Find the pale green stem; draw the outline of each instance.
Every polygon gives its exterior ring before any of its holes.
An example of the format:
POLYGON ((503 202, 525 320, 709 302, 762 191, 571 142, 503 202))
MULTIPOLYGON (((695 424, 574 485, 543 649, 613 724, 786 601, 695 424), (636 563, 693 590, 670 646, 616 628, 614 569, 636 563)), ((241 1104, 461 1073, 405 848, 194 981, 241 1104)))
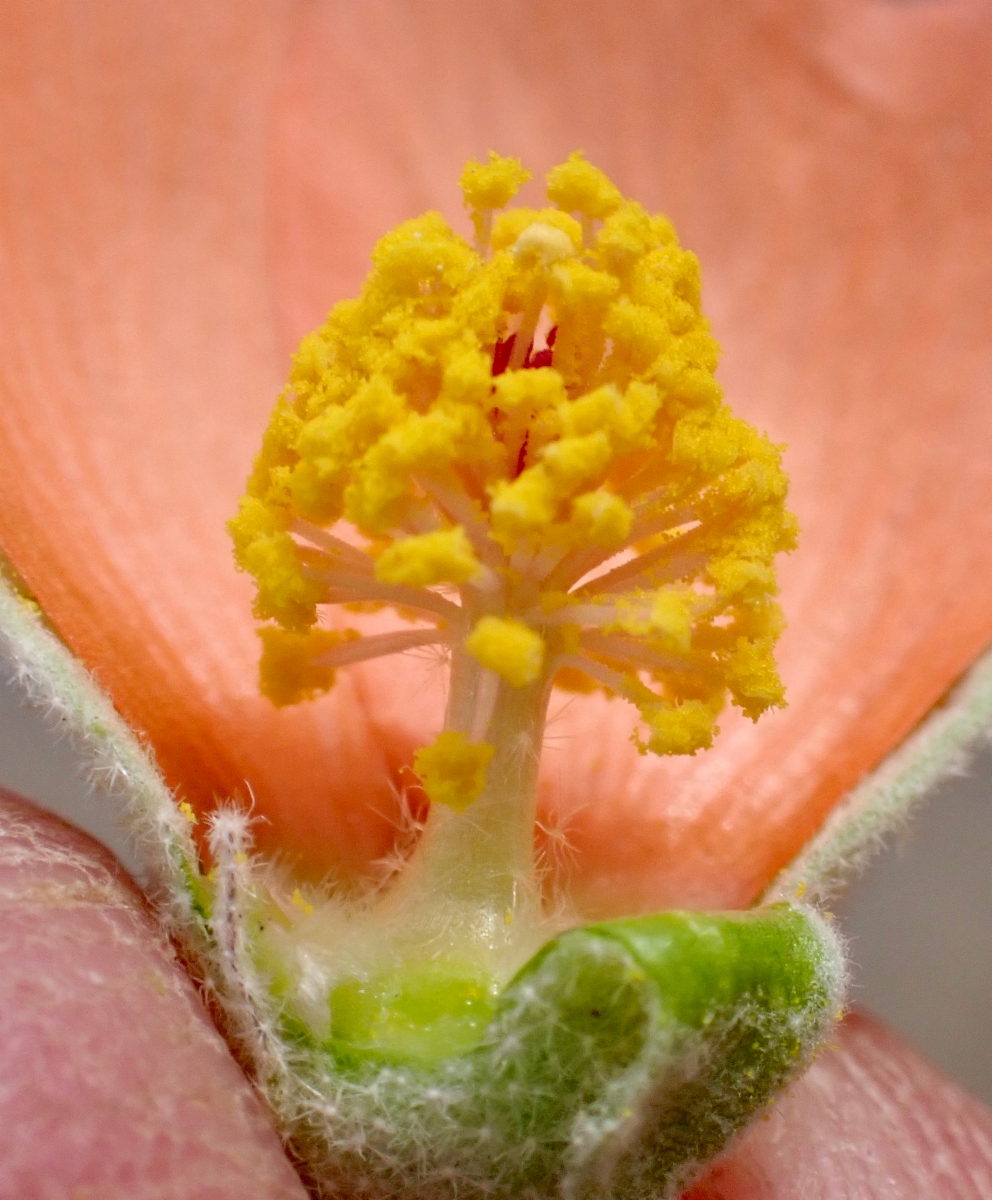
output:
MULTIPOLYGON (((537 773, 549 692, 547 677, 519 689, 501 681, 485 740, 495 747, 482 795, 462 813, 434 804, 417 847, 391 898, 393 903, 402 906, 408 922, 423 929, 434 926, 433 914, 446 913, 445 919, 461 925, 457 938, 461 951, 472 957, 513 956, 512 946, 529 943, 541 918, 541 903, 533 845, 536 810, 537 773)), ((458 647, 452 654, 452 688, 446 727, 466 731, 472 727, 471 711, 482 672, 466 652, 458 647)))
POLYGON ((486 738, 495 747, 482 796, 461 814, 435 804, 417 854, 436 882, 447 892, 499 910, 514 912, 521 883, 531 879, 534 869, 533 846, 538 761, 547 701, 547 686, 542 681, 520 689, 501 682, 486 738))

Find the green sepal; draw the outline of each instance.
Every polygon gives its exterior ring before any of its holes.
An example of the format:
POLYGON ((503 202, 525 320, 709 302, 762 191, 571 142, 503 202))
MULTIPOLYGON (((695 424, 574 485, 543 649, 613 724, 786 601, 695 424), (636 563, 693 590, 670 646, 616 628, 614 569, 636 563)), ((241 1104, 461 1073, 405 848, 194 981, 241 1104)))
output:
POLYGON ((331 1037, 324 1043, 343 1067, 359 1068, 371 1060, 396 1065, 433 1067, 437 1062, 473 1048, 482 1041, 494 1011, 497 990, 492 982, 462 968, 413 962, 380 980, 365 981, 349 980, 337 986, 330 995, 331 1037))
POLYGON ((524 1110, 510 1102, 504 1118, 523 1137, 529 1124, 542 1127, 544 1148, 520 1185, 552 1176, 556 1151, 570 1179, 569 1196, 654 1196, 685 1175, 688 1165, 709 1160, 756 1109, 765 1104, 808 1056, 835 1015, 838 1002, 838 957, 833 944, 825 944, 823 926, 784 904, 763 912, 720 914, 677 912, 600 924, 560 936, 529 963, 507 989, 490 1048, 493 1083, 527 1079, 532 1101, 524 1110), (513 1028, 527 1047, 511 1066, 497 1048, 513 1028), (552 1021, 532 1018, 546 998, 556 1003, 552 1021))
POLYGON ((178 869, 185 886, 193 912, 198 919, 205 924, 209 922, 212 914, 213 900, 212 890, 207 879, 200 870, 198 865, 192 865, 184 854, 177 852, 176 856, 178 869))
POLYGON ((500 993, 493 1018, 475 1047, 428 1064, 422 1056, 405 1064, 326 1055, 309 1081, 321 1094, 334 1096, 335 1121, 323 1128, 324 1154, 317 1153, 315 1128, 300 1130, 301 1148, 338 1187, 378 1196, 431 1198, 471 1196, 633 1200, 670 1196, 808 1060, 836 1015, 842 984, 842 959, 833 933, 819 917, 784 904, 743 913, 676 912, 604 923, 564 933, 545 946, 500 993))

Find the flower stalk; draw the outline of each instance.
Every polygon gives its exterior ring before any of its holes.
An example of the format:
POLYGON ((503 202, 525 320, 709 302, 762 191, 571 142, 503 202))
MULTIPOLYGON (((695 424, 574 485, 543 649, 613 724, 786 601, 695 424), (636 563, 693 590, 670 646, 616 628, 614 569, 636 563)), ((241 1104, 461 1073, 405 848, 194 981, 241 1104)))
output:
MULTIPOLYGON (((517 689, 483 668, 463 649, 452 652, 453 699, 445 729, 472 733, 474 741, 494 747, 486 766, 484 785, 478 797, 462 812, 442 804, 433 805, 405 876, 427 904, 437 904, 440 895, 470 906, 480 915, 471 919, 465 940, 478 936, 501 947, 524 938, 529 945, 541 916, 541 900, 534 858, 534 839, 538 767, 550 683, 546 673, 533 682, 517 689)), ((407 887, 402 880, 399 886, 406 895, 407 887)))

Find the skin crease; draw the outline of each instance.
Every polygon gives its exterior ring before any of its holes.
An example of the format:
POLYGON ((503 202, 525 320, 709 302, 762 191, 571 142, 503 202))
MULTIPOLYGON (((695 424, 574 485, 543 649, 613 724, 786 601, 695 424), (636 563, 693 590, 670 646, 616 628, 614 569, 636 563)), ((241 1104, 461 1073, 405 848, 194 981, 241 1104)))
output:
MULTIPOLYGON (((628 746, 629 713, 595 699, 568 704, 551 726, 542 797, 544 824, 564 830, 571 846, 562 877, 589 914, 746 904, 808 838, 840 795, 912 727, 992 636, 992 463, 974 448, 989 444, 990 244, 990 7, 967 0, 912 4, 842 0, 809 4, 545 3, 483 3, 146 2, 7 0, 0 4, 0 248, 0 539, 63 636, 152 743, 168 777, 197 804, 251 785, 268 839, 319 872, 331 853, 352 870, 387 850, 404 766, 436 721, 443 685, 438 668, 415 658, 353 669, 322 702, 277 714, 257 695, 249 586, 232 572, 224 532, 292 347, 334 300, 355 290, 374 239, 397 220, 434 205, 461 222, 454 183, 464 159, 495 146, 542 172, 578 144, 648 208, 664 208, 704 263, 705 302, 727 354, 721 376, 736 409, 786 443, 804 547, 783 569, 783 603, 791 622, 780 657, 792 704, 755 727, 729 717, 717 749, 696 761, 640 760, 628 746)), ((823 1196, 926 1195, 925 1146, 940 1148, 961 1195, 981 1195, 989 1118, 963 1102, 955 1129, 941 1125, 918 1090, 895 1087, 862 1120, 864 1155, 853 1160, 836 1117, 849 1076, 815 1065, 783 1136, 743 1143, 753 1150, 705 1195, 797 1195, 781 1157, 798 1128, 822 1156, 823 1196), (877 1148, 911 1165, 896 1182, 871 1171, 877 1148), (864 1167, 845 1192, 829 1166, 844 1157, 864 1167)), ((928 1079, 911 1052, 868 1028, 840 1034, 841 1060, 877 1079, 928 1079)), ((38 1144, 37 1195, 41 1190, 52 1163, 38 1144)))

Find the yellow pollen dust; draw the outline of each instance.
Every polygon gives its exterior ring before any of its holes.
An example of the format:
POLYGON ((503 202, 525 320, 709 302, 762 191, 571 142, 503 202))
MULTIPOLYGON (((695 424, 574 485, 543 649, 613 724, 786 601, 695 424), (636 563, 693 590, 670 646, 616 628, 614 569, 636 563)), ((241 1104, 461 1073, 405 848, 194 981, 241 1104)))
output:
POLYGON ((422 781, 426 792, 432 801, 443 804, 457 811, 462 811, 482 794, 486 780, 486 769, 496 749, 489 743, 472 743, 463 732, 456 731, 442 732, 432 745, 417 751, 414 757, 414 767, 422 781))
MULTIPOLYGON (((262 644, 262 689, 277 705, 307 700, 332 686, 339 667, 431 643, 497 677, 499 688, 534 688, 545 704, 549 685, 620 696, 635 705, 641 720, 632 737, 642 753, 691 754, 711 743, 719 713, 729 700, 752 719, 785 702, 772 651, 784 623, 776 601, 775 556, 796 542, 780 448, 729 410, 714 376, 719 352, 701 308, 700 266, 664 216, 650 215, 578 152, 548 174, 546 208, 506 207, 529 175, 519 161, 494 155, 466 166, 460 183, 476 236, 471 245, 436 211, 405 222, 382 238, 372 253, 372 269, 358 297, 338 303, 323 326, 303 339, 269 425, 238 515, 230 524, 239 566, 255 577, 262 644), (317 617, 344 607, 390 607, 400 616, 398 631, 361 636, 320 626, 317 617)), ((499 730, 486 724, 495 701, 490 697, 418 754, 418 770, 432 799, 460 809, 481 793, 499 730)))
POLYGON ((499 675, 514 687, 522 687, 539 679, 544 665, 545 641, 538 632, 521 621, 486 615, 480 619, 465 641, 465 647, 483 666, 499 675))

